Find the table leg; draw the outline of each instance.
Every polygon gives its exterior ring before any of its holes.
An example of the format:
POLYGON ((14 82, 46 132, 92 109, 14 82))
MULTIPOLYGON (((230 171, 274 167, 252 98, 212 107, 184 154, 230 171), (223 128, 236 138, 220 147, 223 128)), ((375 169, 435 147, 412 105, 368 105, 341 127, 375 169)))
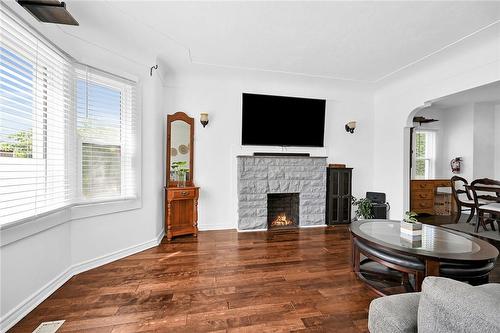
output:
POLYGON ((424 272, 420 271, 417 271, 415 275, 415 290, 416 292, 420 292, 421 291, 421 287, 424 277, 424 272))
POLYGON ((440 274, 440 262, 438 261, 427 259, 425 262, 425 276, 439 276, 440 274))
POLYGON ((358 273, 359 273, 360 269, 360 253, 358 248, 355 244, 354 239, 352 239, 352 266, 353 272, 358 273))

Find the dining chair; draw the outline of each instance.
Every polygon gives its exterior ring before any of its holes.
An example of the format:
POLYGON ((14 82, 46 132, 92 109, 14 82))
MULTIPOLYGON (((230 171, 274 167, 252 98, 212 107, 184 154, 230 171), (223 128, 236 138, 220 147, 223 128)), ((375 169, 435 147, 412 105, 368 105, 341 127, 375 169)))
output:
MULTIPOLYGON (((455 218, 454 223, 458 223, 460 219, 462 211, 466 208, 466 209, 470 209, 470 215, 466 222, 470 222, 473 218, 475 214, 476 208, 476 204, 469 191, 465 187, 464 185, 468 185, 468 181, 466 179, 459 176, 453 176, 450 181, 451 181, 451 187, 454 198, 457 205, 457 214, 455 218)), ((479 204, 484 204, 486 203, 483 199, 478 199, 479 204)))
MULTIPOLYGON (((490 186, 494 188, 497 187, 500 189, 500 181, 490 179, 486 178, 477 179, 472 182, 470 188, 473 195, 474 200, 478 216, 478 220, 475 227, 475 232, 479 232, 479 224, 487 231, 486 225, 488 222, 491 226, 492 230, 496 230, 494 224, 495 221, 500 221, 500 203, 497 198, 499 198, 499 192, 495 192, 494 190, 488 191, 496 194, 496 196, 486 195, 478 195, 478 187, 483 186, 490 186), (480 200, 486 200, 489 202, 485 204, 479 204, 480 200), (485 214, 489 214, 489 217, 485 216, 485 214)), ((500 230, 500 224, 499 227, 500 230)))

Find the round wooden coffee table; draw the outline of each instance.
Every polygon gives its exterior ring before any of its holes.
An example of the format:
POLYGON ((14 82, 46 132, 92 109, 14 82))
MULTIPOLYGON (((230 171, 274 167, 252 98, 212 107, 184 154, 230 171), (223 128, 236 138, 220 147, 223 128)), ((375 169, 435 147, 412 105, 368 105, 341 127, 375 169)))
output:
MULTIPOLYGON (((420 291, 422 281, 427 276, 444 276, 473 283, 487 283, 489 273, 494 266, 499 253, 497 249, 487 242, 469 235, 435 226, 423 224, 421 241, 412 243, 401 237, 400 222, 389 220, 364 220, 351 223, 350 227, 352 239, 352 268, 356 274, 379 294, 386 294, 377 285, 377 281, 373 278, 376 274, 365 274, 366 272, 373 273, 368 267, 365 271, 364 267, 373 266, 374 262, 383 266, 387 271, 400 274, 403 283, 410 285, 414 291, 420 291), (415 278, 412 286, 408 279, 409 275, 415 278), (361 261, 361 254, 367 258, 361 261), (372 280, 366 277, 372 275, 372 280)), ((384 271, 378 275, 383 279, 384 271)))

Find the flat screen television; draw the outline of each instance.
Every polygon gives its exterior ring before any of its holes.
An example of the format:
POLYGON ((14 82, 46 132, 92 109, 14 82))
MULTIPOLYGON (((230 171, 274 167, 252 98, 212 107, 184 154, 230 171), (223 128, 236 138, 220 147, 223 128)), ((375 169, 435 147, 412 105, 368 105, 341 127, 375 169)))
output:
POLYGON ((242 145, 275 146, 318 147, 324 147, 325 109, 326 101, 321 99, 315 99, 291 97, 267 95, 243 93, 242 100, 242 145))

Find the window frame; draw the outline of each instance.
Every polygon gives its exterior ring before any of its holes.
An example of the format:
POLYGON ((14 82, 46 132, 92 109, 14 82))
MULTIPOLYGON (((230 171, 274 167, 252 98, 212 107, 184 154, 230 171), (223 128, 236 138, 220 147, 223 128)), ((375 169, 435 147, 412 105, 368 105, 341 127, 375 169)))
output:
MULTIPOLYGON (((138 82, 124 78, 84 64, 76 64, 75 68, 77 72, 75 76, 75 101, 78 100, 78 89, 77 87, 78 81, 84 81, 84 84, 93 83, 119 91, 121 96, 126 96, 126 92, 125 83, 118 83, 118 79, 122 79, 128 81, 132 81, 136 87, 136 96, 135 111, 132 107, 131 116, 135 118, 136 122, 135 127, 136 131, 139 131, 138 125, 138 116, 137 112, 139 97, 139 87, 138 82), (87 72, 89 69, 97 72, 91 80, 87 72), (105 77, 102 75, 112 76, 114 78, 105 77)), ((76 196, 77 200, 83 204, 97 202, 101 202, 118 201, 127 199, 125 195, 121 194, 115 197, 85 197, 83 193, 83 144, 107 144, 93 138, 83 139, 78 133, 78 124, 75 125, 77 146, 76 148, 77 156, 76 162, 77 166, 77 191, 76 196)), ((120 184, 122 189, 126 188, 125 184, 126 166, 124 162, 124 158, 126 154, 126 146, 123 133, 125 124, 120 123, 120 138, 119 142, 120 150, 120 167, 121 171, 120 184)), ((77 106, 75 102, 75 117, 78 118, 77 106)), ((120 120, 125 116, 120 109, 120 120)), ((128 199, 134 199, 138 194, 129 198, 128 199)), ((140 143, 135 137, 135 142, 140 143)), ((140 178, 135 175, 136 180, 140 178)))
POLYGON ((436 163, 437 143, 438 131, 433 129, 424 129, 420 128, 415 130, 413 148, 414 146, 413 162, 413 166, 412 171, 413 177, 411 178, 418 180, 424 180, 431 179, 435 178, 436 170, 436 163), (417 158, 417 147, 416 149, 417 135, 420 134, 426 134, 425 158, 417 158), (428 170, 425 166, 424 171, 425 175, 422 177, 417 175, 417 161, 424 161, 425 165, 428 160, 428 170), (430 141, 430 148, 428 143, 430 141), (431 138, 429 140, 426 138, 431 138))

